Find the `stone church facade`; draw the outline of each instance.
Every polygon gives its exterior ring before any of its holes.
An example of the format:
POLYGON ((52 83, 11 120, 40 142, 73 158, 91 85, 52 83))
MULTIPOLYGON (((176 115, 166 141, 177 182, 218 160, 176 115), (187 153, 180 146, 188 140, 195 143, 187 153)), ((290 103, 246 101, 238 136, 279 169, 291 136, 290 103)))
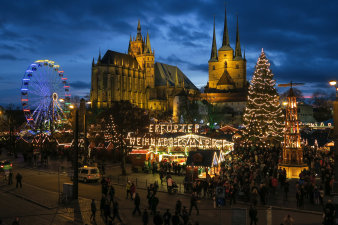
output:
POLYGON ((137 34, 135 38, 130 37, 128 50, 128 54, 121 53, 109 50, 104 55, 102 58, 100 53, 96 64, 93 58, 92 67, 90 98, 92 103, 92 107, 103 108, 108 108, 112 106, 114 102, 123 101, 129 101, 133 104, 141 108, 152 110, 168 111, 172 111, 174 97, 183 92, 187 94, 199 94, 198 89, 178 67, 158 62, 155 62, 155 51, 151 49, 149 34, 143 37, 141 33, 141 26, 139 20, 137 28, 137 34))

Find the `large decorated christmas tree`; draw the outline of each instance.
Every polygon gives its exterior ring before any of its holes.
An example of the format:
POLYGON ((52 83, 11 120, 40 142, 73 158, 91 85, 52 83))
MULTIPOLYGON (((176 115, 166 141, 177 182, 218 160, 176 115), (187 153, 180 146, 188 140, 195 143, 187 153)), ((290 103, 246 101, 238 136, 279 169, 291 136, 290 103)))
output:
POLYGON ((273 78, 273 74, 270 69, 270 64, 262 48, 261 54, 257 62, 248 92, 248 99, 243 119, 245 127, 243 134, 245 145, 266 146, 267 140, 281 141, 283 136, 283 129, 284 115, 281 108, 279 100, 279 96, 275 88, 275 81, 273 78))

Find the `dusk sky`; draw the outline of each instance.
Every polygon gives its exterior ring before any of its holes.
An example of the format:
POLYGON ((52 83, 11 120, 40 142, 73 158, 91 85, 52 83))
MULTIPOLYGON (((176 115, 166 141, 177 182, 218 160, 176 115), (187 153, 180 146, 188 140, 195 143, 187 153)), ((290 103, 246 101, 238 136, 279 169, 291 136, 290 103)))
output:
MULTIPOLYGON (((127 52, 130 35, 136 36, 137 20, 141 20, 142 34, 149 32, 151 45, 155 52, 155 61, 176 65, 186 74, 197 87, 205 86, 208 79, 208 62, 210 55, 212 41, 213 15, 216 19, 217 48, 221 46, 224 21, 224 1, 197 0, 170 0, 124 1, 120 0, 102 1, 25 1, 2 1, 0 9, 0 75, 0 104, 5 106, 11 103, 19 106, 21 81, 25 71, 30 64, 39 59, 48 59, 53 60, 62 67, 70 81, 72 95, 83 96, 90 93, 91 63, 94 56, 97 61, 100 48, 102 55, 109 49, 123 53, 127 52)), ((337 59, 338 47, 338 1, 332 0, 325 1, 295 0, 278 1, 260 0, 250 1, 239 0, 235 1, 226 1, 227 15, 231 47, 235 48, 236 23, 236 15, 238 15, 242 52, 245 48, 247 63, 247 78, 250 82, 256 61, 263 47, 271 63, 277 84, 291 81, 307 83, 302 89, 305 95, 309 96, 318 89, 333 93, 334 89, 329 87, 328 80, 338 79, 338 63, 337 59)))

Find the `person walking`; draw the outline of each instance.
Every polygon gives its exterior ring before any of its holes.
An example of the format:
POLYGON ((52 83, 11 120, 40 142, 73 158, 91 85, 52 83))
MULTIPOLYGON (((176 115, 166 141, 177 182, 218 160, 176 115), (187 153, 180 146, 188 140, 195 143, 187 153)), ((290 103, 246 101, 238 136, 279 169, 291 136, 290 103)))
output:
POLYGON ((143 216, 142 214, 142 219, 143 225, 148 225, 149 219, 149 215, 147 209, 144 209, 143 216))
POLYGON ((183 220, 183 224, 186 225, 188 225, 189 219, 189 215, 185 206, 184 206, 182 211, 182 215, 181 216, 183 220))
POLYGON ((257 209, 252 205, 250 205, 249 213, 250 221, 250 225, 257 225, 258 218, 257 217, 257 209))
POLYGON ((9 172, 8 185, 14 184, 13 183, 13 174, 11 169, 9 172))
POLYGON ((114 209, 113 207, 113 214, 112 221, 114 221, 115 217, 121 222, 122 222, 122 221, 119 215, 119 206, 117 201, 115 201, 113 205, 114 209))
POLYGON ((193 206, 197 211, 197 215, 199 215, 199 210, 197 206, 197 201, 196 194, 193 193, 191 198, 190 203, 189 215, 191 215, 192 210, 193 206))
POLYGON ((101 217, 104 213, 104 210, 106 199, 104 195, 103 194, 100 202, 100 207, 101 217))
POLYGON ((114 200, 115 190, 113 186, 112 184, 109 191, 110 203, 113 203, 114 200))
POLYGON ((177 213, 179 216, 181 213, 182 207, 182 203, 179 198, 176 203, 175 210, 175 215, 177 213))
POLYGON ((155 196, 153 196, 151 202, 151 211, 152 209, 151 214, 156 215, 157 210, 157 206, 159 202, 159 199, 155 196))
POLYGON ((111 214, 110 203, 107 201, 106 200, 104 207, 104 214, 105 222, 108 223, 108 216, 111 220, 112 219, 111 214))
POLYGON ((22 175, 19 173, 17 173, 16 178, 16 182, 17 180, 16 184, 16 188, 18 188, 19 184, 21 189, 22 187, 22 175))
POLYGON ((93 220, 93 221, 97 220, 95 219, 96 213, 96 206, 95 199, 92 199, 91 206, 91 213, 90 220, 94 219, 93 220))
POLYGON ((130 194, 131 183, 129 180, 126 185, 126 199, 128 199, 130 194))
POLYGON ((170 211, 169 210, 168 208, 167 211, 164 213, 163 218, 164 221, 164 225, 170 225, 171 215, 170 211))
POLYGON ((135 196, 134 203, 135 207, 132 214, 133 214, 134 216, 137 211, 140 216, 141 214, 141 212, 139 206, 140 208, 140 198, 138 193, 137 192, 135 196))
POLYGON ((180 224, 180 220, 179 215, 176 211, 175 213, 176 214, 172 216, 172 225, 179 225, 180 224))
POLYGON ((289 188, 289 184, 288 180, 286 180, 283 186, 284 186, 284 200, 288 201, 288 196, 289 188))
POLYGON ((163 220, 162 216, 161 216, 159 211, 157 211, 155 217, 154 215, 153 221, 155 225, 163 225, 163 220))

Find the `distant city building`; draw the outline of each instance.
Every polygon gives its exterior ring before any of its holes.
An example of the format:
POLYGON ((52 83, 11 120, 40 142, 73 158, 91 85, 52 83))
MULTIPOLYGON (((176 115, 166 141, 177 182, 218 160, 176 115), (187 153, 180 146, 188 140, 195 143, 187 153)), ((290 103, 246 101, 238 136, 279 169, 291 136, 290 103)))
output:
POLYGON ((313 107, 310 105, 303 103, 299 103, 298 106, 298 117, 300 122, 303 123, 314 123, 317 121, 314 119, 313 112, 313 107))
POLYGON ((200 92, 196 87, 178 67, 162 63, 155 62, 155 51, 151 49, 149 34, 147 33, 146 38, 141 35, 141 26, 139 20, 137 28, 137 34, 135 38, 130 37, 128 50, 128 54, 121 53, 109 50, 105 54, 102 58, 100 53, 96 64, 93 58, 92 66, 91 85, 91 90, 90 97, 93 107, 103 108, 107 108, 112 106, 114 102, 123 101, 129 101, 133 104, 141 108, 152 110, 168 111, 172 111, 174 97, 183 91, 188 94, 196 94, 200 92))

